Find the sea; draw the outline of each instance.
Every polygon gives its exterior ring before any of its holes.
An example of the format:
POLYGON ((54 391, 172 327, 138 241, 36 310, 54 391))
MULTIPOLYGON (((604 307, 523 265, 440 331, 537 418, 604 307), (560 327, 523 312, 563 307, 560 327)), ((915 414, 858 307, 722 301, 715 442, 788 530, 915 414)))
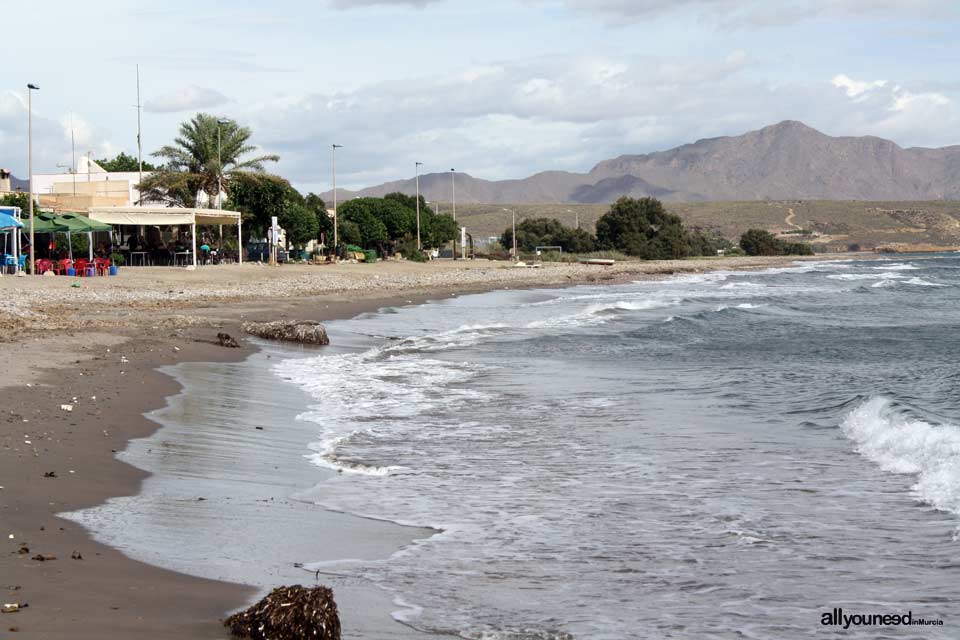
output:
POLYGON ((498 291, 391 308, 328 324, 332 347, 292 350, 271 345, 243 364, 184 364, 171 369, 185 390, 152 416, 164 428, 129 447, 120 457, 154 473, 141 494, 69 515, 131 556, 194 574, 271 586, 292 580, 333 584, 336 591, 377 593, 384 620, 378 627, 342 603, 346 637, 455 637, 491 640, 669 638, 960 638, 960 256, 936 253, 872 259, 806 261, 767 270, 710 272, 616 285, 498 291), (910 625, 827 624, 823 616, 838 609, 845 614, 910 615, 910 625))

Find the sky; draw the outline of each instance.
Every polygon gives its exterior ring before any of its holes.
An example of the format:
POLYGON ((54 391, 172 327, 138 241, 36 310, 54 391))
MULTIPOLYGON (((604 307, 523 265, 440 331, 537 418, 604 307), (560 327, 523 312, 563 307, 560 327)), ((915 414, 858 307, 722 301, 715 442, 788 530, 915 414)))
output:
POLYGON ((97 1, 82 2, 0 0, 6 27, 0 47, 5 68, 0 77, 0 166, 23 178, 27 172, 27 82, 41 87, 33 93, 34 173, 56 173, 71 165, 71 132, 79 153, 102 157, 137 152, 136 65, 140 65, 144 158, 176 136, 179 124, 200 111, 239 121, 253 130, 252 143, 282 158, 270 171, 287 177, 300 191, 325 191, 331 187, 331 143, 337 143, 337 185, 351 189, 414 176, 414 162, 423 162, 422 173, 455 170, 486 179, 521 178, 546 169, 584 172, 606 158, 661 150, 706 137, 735 135, 787 119, 798 120, 831 135, 877 135, 907 147, 960 145, 960 47, 960 3, 950 0, 313 0, 97 1))

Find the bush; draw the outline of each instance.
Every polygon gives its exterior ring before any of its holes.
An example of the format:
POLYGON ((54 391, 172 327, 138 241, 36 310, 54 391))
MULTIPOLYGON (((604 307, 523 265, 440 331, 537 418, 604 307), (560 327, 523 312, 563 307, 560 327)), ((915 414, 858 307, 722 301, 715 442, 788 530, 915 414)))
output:
POLYGON ((814 254, 812 246, 802 243, 788 243, 778 239, 767 231, 759 229, 750 229, 740 237, 740 247, 750 256, 810 255, 814 254))

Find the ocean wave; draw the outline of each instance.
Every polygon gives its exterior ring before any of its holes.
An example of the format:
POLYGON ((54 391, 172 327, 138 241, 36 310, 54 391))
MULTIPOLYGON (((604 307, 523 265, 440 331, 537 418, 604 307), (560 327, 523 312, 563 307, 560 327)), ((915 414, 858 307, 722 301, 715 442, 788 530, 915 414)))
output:
POLYGON ((910 263, 896 263, 889 265, 871 267, 876 270, 890 271, 916 270, 920 268, 910 263))
POLYGON ((450 362, 402 353, 391 353, 389 347, 371 349, 361 354, 342 354, 284 361, 273 368, 276 375, 297 385, 321 403, 296 416, 298 420, 312 422, 320 426, 319 440, 308 446, 314 453, 307 456, 314 464, 346 473, 369 475, 387 475, 403 470, 400 466, 384 463, 373 463, 357 457, 350 445, 360 439, 375 441, 380 437, 393 436, 405 423, 416 422, 416 418, 438 409, 461 406, 488 398, 487 394, 458 386, 489 368, 479 364, 450 362))
POLYGON ((895 271, 886 271, 879 273, 865 273, 843 274, 834 274, 825 276, 829 279, 843 281, 881 280, 893 280, 906 278, 906 276, 900 274, 895 271))
POLYGON ((933 287, 943 287, 947 286, 946 284, 936 283, 925 280, 919 277, 914 277, 904 281, 905 284, 920 286, 933 287))
POLYGON ((913 489, 918 498, 938 509, 960 514, 960 427, 950 424, 934 424, 913 416, 889 397, 875 396, 865 401, 845 417, 840 426, 844 434, 855 443, 857 452, 891 473, 916 475, 916 482, 913 489))
POLYGON ((609 317, 625 311, 641 311, 673 307, 681 303, 681 299, 645 299, 643 300, 616 300, 591 304, 577 313, 532 321, 523 326, 527 329, 542 329, 561 328, 596 325, 605 323, 609 317))

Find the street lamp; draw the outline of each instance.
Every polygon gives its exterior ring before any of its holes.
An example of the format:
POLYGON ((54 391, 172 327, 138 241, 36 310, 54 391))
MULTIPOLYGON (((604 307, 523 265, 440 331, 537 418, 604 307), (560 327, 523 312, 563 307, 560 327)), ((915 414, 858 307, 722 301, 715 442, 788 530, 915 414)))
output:
POLYGON ((421 239, 420 218, 420 200, 419 177, 419 167, 422 166, 423 162, 415 162, 416 176, 416 207, 417 239, 418 250, 422 249, 421 239))
POLYGON ((452 196, 452 209, 453 219, 456 220, 456 210, 455 187, 455 169, 451 167, 451 174, 452 196))
POLYGON ((336 178, 336 174, 335 153, 337 148, 342 148, 342 145, 333 143, 332 146, 332 177, 333 189, 334 211, 334 251, 336 252, 339 244, 338 241, 338 220, 337 201, 336 178))
POLYGON ((517 249, 516 222, 516 212, 510 209, 504 208, 503 211, 512 213, 512 229, 513 251, 513 256, 516 261, 518 256, 517 249))
POLYGON ((218 160, 218 209, 222 209, 222 176, 223 172, 221 142, 221 129, 223 125, 230 124, 231 121, 227 119, 217 119, 218 160))
POLYGON ((28 208, 30 223, 29 233, 30 243, 30 250, 29 254, 31 275, 35 275, 35 249, 33 199, 32 158, 32 91, 39 91, 39 87, 33 84, 28 84, 28 169, 29 199, 28 208))
MULTIPOLYGON (((222 126, 230 123, 230 119, 217 119, 218 162, 218 183, 217 206, 218 210, 222 210, 222 194, 223 192, 222 181, 223 170, 221 144, 221 130, 222 126)), ((223 226, 221 222, 218 229, 219 233, 219 239, 218 254, 222 252, 223 246, 223 226)), ((242 250, 239 246, 237 250, 242 250)))

